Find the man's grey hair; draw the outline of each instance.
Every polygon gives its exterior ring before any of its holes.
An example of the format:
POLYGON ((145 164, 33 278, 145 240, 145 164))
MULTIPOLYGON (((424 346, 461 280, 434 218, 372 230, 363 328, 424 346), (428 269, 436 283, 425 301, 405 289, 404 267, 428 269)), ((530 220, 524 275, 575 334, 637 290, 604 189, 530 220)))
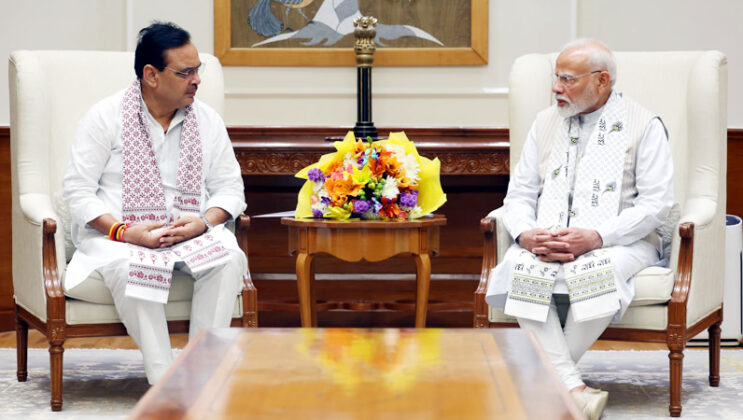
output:
POLYGON ((608 47, 603 43, 594 39, 582 38, 567 43, 562 49, 560 54, 570 50, 585 50, 589 56, 589 64, 593 70, 606 70, 610 76, 611 86, 613 87, 616 81, 616 60, 614 55, 608 47))

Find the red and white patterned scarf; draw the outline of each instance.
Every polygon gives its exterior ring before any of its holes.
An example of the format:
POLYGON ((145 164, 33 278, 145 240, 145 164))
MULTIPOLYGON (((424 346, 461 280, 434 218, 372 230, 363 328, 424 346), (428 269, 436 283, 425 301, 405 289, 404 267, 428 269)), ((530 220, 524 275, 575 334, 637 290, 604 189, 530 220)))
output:
MULTIPOLYGON (((136 80, 125 93, 122 106, 123 176, 123 222, 135 224, 145 222, 168 222, 170 217, 167 213, 165 196, 162 184, 162 178, 153 147, 145 113, 142 104, 140 82, 136 80)), ((179 194, 175 199, 174 207, 186 213, 200 214, 200 204, 202 173, 202 150, 198 126, 192 105, 185 107, 185 116, 183 121, 176 184, 179 194)))
MULTIPOLYGON (((122 217, 124 222, 132 224, 159 222, 171 223, 174 215, 168 214, 161 174, 154 151, 142 100, 140 83, 137 79, 125 92, 122 105, 122 136, 123 150, 122 169, 123 177, 122 200, 122 217)), ((208 233, 165 249, 152 249, 129 244, 130 254, 129 278, 126 290, 126 296, 166 303, 171 283, 173 267, 176 262, 183 261, 194 274, 221 264, 228 258, 228 252, 222 243, 212 234, 208 233)), ((193 107, 189 105, 185 109, 185 115, 182 127, 176 184, 178 193, 172 206, 179 211, 179 216, 200 216, 203 169, 202 148, 198 125, 193 107)))

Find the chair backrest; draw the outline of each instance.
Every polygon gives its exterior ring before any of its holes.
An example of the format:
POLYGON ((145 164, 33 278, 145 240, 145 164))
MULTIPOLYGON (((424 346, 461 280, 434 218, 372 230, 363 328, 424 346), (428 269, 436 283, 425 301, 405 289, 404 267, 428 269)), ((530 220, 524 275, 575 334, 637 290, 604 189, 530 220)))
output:
MULTIPOLYGON (((661 117, 667 129, 674 162, 674 198, 681 206, 682 220, 699 220, 699 215, 710 216, 713 221, 710 229, 716 237, 717 249, 694 249, 695 253, 709 254, 709 258, 719 261, 718 267, 724 266, 721 249, 724 243, 724 225, 726 204, 727 132, 727 60, 720 51, 692 51, 687 52, 616 52, 617 68, 617 79, 614 89, 627 95, 661 117)), ((554 103, 551 87, 557 53, 526 55, 518 58, 512 68, 509 85, 510 163, 513 168, 518 161, 524 141, 536 114, 554 103)), ((675 232, 670 263, 675 270, 678 252, 678 232, 675 232)), ((708 297, 712 301, 722 294, 721 287, 711 291, 708 297)))
MULTIPOLYGON (((14 217, 20 214, 16 210, 19 198, 27 194, 38 194, 48 196, 58 216, 58 231, 65 233, 67 258, 71 257, 72 244, 69 240, 69 215, 61 199, 62 179, 68 163, 70 144, 74 137, 79 120, 95 103, 125 88, 135 79, 134 67, 134 54, 130 52, 86 51, 34 51, 22 50, 11 53, 9 62, 12 174, 14 217)), ((200 53, 200 59, 205 64, 197 97, 222 113, 224 101, 224 83, 221 65, 214 56, 200 53)))

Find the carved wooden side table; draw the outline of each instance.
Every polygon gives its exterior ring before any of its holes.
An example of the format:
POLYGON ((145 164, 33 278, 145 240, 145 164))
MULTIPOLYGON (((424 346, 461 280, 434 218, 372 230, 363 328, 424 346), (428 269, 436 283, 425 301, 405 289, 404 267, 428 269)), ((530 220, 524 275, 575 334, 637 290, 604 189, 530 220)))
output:
POLYGON ((430 256, 438 254, 439 240, 439 228, 446 224, 446 219, 442 214, 410 221, 381 221, 305 219, 282 218, 281 222, 289 227, 289 253, 296 256, 296 266, 297 282, 302 327, 317 327, 316 303, 314 288, 314 274, 312 263, 315 255, 326 254, 345 261, 354 262, 362 260, 373 262, 382 261, 397 255, 411 255, 415 260, 417 271, 416 279, 417 283, 415 312, 415 328, 425 328, 430 282, 430 256))

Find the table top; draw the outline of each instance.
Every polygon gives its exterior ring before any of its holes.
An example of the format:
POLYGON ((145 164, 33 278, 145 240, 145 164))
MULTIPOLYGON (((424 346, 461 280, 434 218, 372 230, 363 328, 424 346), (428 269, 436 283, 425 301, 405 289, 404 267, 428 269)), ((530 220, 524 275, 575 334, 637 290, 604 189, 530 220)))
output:
POLYGON ((446 216, 439 214, 435 214, 429 217, 424 217, 412 220, 364 220, 356 218, 343 220, 335 219, 322 219, 285 217, 281 218, 281 224, 297 227, 327 228, 334 229, 406 229, 423 227, 442 226, 446 224, 446 216))
POLYGON ((144 395, 132 413, 132 418, 225 418, 248 414, 250 418, 374 419, 379 418, 515 418, 581 418, 565 388, 531 335, 519 329, 287 329, 228 329, 206 330, 190 342, 164 377, 144 395))

